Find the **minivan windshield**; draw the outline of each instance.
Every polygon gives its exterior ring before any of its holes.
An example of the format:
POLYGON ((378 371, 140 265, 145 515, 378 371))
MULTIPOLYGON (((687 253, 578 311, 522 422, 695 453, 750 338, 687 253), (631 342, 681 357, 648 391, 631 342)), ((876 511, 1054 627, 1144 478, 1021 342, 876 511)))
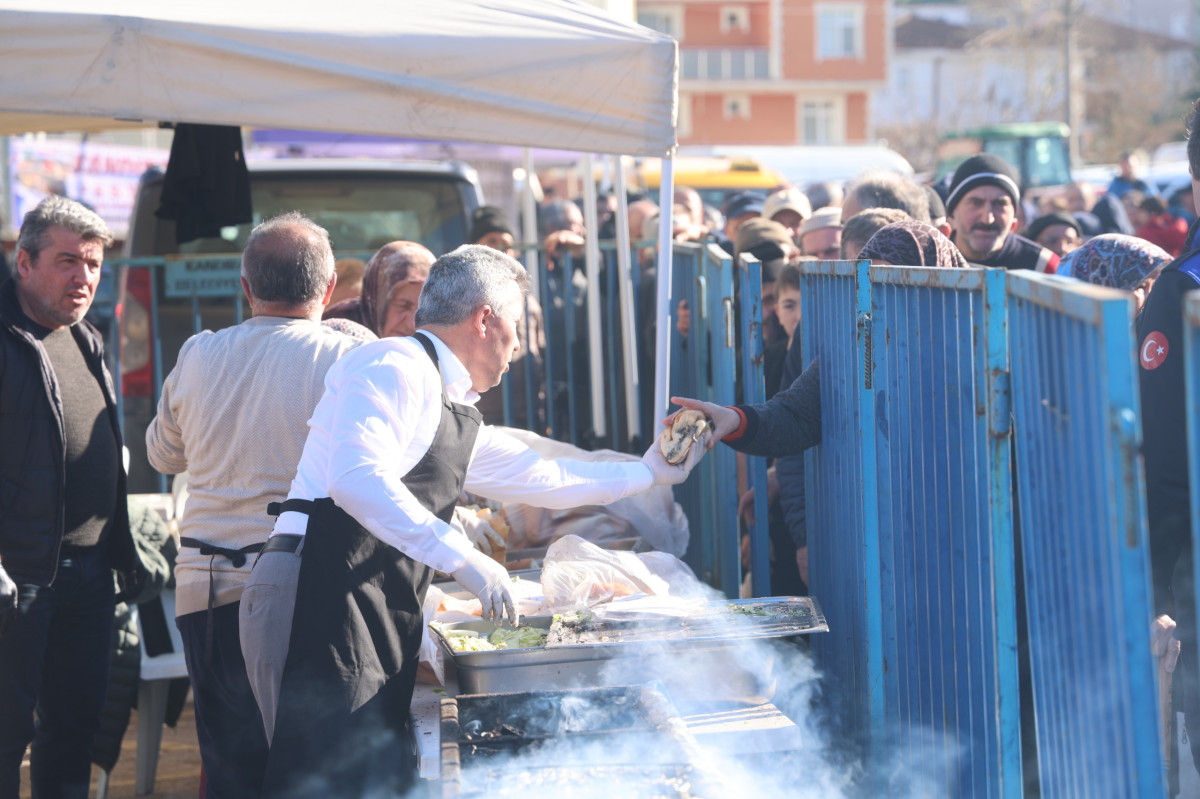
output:
POLYGON ((223 229, 220 237, 200 239, 179 245, 179 252, 185 254, 241 252, 252 228, 270 217, 289 211, 300 211, 328 230, 334 250, 371 252, 394 240, 417 241, 435 253, 449 252, 465 242, 468 230, 463 208, 469 206, 460 192, 470 184, 449 178, 405 176, 403 182, 387 176, 305 173, 301 175, 261 173, 254 174, 252 185, 253 222, 223 229))

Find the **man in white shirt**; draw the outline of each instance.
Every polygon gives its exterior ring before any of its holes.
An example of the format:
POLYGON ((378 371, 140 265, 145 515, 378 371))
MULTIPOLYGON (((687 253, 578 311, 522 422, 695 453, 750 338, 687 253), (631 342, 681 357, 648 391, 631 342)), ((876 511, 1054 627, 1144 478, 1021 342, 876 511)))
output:
POLYGON ((518 346, 518 331, 529 276, 517 261, 488 247, 467 245, 436 260, 418 302, 415 337, 384 339, 363 346, 332 367, 326 378, 326 392, 314 412, 299 469, 261 562, 271 555, 277 539, 302 554, 276 714, 265 790, 278 796, 403 795, 416 773, 405 733, 422 631, 421 605, 434 568, 448 573, 481 600, 484 618, 518 620, 509 573, 448 524, 461 488, 492 498, 558 508, 607 503, 656 485, 681 483, 706 449, 701 441, 682 465, 667 465, 656 442, 641 462, 594 463, 543 459, 522 444, 482 423, 473 405, 480 393, 498 384, 518 346))
POLYGON ((296 212, 267 221, 252 231, 242 257, 242 285, 253 315, 240 325, 191 337, 182 347, 175 367, 164 383, 157 415, 145 434, 150 464, 165 474, 189 473, 189 496, 180 527, 181 549, 176 566, 176 611, 193 692, 198 736, 210 799, 257 796, 269 748, 241 654, 238 606, 254 560, 273 527, 266 504, 285 497, 305 442, 308 420, 322 393, 325 373, 339 357, 360 342, 319 323, 335 284, 334 258, 326 231, 296 212))

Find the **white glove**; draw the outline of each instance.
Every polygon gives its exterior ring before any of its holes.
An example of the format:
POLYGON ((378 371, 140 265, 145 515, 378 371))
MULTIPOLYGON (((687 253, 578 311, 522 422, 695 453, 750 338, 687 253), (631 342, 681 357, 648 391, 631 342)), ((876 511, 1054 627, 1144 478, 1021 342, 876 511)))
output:
POLYGON ((657 438, 651 445, 643 457, 642 462, 651 470, 654 485, 675 485, 683 483, 708 450, 711 432, 707 430, 692 443, 687 455, 681 463, 673 465, 667 463, 657 438))
POLYGON ((469 508, 462 506, 455 506, 454 515, 451 521, 451 526, 463 533, 477 549, 487 555, 491 555, 496 548, 503 549, 507 546, 506 542, 491 526, 486 520, 478 516, 476 512, 469 508))
POLYGON ((465 563, 451 574, 460 585, 478 598, 482 607, 482 618, 498 625, 502 622, 506 612, 512 625, 516 627, 519 623, 519 616, 511 579, 506 569, 490 557, 476 550, 472 550, 467 554, 465 563))
POLYGON ((18 587, 0 564, 0 634, 3 634, 4 630, 15 616, 18 608, 18 587))

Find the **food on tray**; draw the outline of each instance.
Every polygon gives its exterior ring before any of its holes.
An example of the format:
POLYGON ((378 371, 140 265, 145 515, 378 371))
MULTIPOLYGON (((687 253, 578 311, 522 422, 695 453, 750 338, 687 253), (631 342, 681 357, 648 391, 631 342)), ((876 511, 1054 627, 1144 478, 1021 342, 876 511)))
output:
POLYGON ((679 412, 675 415, 672 425, 664 430, 659 439, 660 447, 667 462, 674 465, 682 462, 686 457, 691 446, 705 431, 711 427, 711 423, 702 412, 687 409, 679 412))
POLYGON ((450 629, 436 622, 431 622, 430 626, 439 632, 455 652, 482 652, 509 649, 540 647, 544 645, 547 634, 545 630, 527 626, 519 626, 515 628, 498 627, 486 637, 473 630, 465 629, 450 629))

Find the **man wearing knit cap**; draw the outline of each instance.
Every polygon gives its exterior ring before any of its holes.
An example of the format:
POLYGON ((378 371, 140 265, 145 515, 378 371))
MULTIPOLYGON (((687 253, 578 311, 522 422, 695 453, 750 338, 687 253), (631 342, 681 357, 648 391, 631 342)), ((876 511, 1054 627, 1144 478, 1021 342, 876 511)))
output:
POLYGON ((1057 269, 1059 257, 1048 249, 1015 233, 1017 222, 1017 205, 1020 196, 1019 177, 1015 169, 1002 158, 986 153, 971 157, 962 163, 954 173, 946 201, 947 218, 953 230, 951 238, 969 262, 983 266, 1033 270, 1052 273, 1057 269))
POLYGON ((1081 224, 1072 214, 1063 211, 1043 215, 1033 220, 1024 231, 1026 237, 1047 248, 1062 258, 1079 247, 1083 242, 1081 224))
POLYGON ((472 215, 472 222, 468 238, 470 243, 487 246, 514 257, 515 239, 512 226, 503 210, 496 206, 486 205, 475 209, 472 215))

